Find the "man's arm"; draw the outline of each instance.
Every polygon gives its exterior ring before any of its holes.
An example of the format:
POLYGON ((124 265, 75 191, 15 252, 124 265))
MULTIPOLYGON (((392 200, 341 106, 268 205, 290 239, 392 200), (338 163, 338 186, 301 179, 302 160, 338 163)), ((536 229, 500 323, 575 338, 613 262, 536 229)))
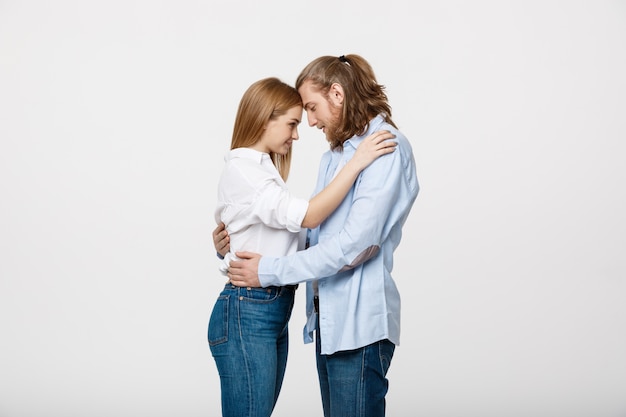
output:
MULTIPOLYGON (((243 251, 245 252, 237 252, 237 255, 241 260, 231 260, 229 270, 227 274, 233 284, 242 287, 262 287, 258 275, 258 267, 262 255, 256 253, 243 251)), ((303 250, 308 248, 309 237, 307 232, 303 231, 301 234, 302 243, 298 250, 303 250)))

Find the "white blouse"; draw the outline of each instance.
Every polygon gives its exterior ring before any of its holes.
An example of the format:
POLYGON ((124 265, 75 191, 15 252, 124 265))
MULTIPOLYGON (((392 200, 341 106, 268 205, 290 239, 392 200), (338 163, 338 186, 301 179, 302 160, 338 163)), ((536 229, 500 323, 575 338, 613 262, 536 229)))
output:
POLYGON ((220 266, 220 272, 226 273, 230 260, 235 259, 234 253, 240 251, 250 251, 266 256, 278 257, 293 253, 302 248, 304 233, 300 233, 302 222, 308 208, 309 200, 293 197, 289 192, 287 186, 280 176, 269 155, 249 148, 237 148, 228 152, 225 157, 225 165, 218 184, 218 202, 215 214, 215 220, 224 222, 230 237, 230 251, 223 260, 220 266))

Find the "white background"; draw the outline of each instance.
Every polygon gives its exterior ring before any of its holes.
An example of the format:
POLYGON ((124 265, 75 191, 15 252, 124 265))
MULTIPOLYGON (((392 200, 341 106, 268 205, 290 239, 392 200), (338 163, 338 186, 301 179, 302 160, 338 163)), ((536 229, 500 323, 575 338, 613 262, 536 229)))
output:
MULTIPOLYGON (((237 103, 249 83, 273 75, 293 84, 299 71, 316 56, 358 53, 368 59, 388 93, 396 122, 413 143, 421 188, 396 257, 395 276, 403 298, 402 340, 389 372, 388 416, 467 417, 626 417, 626 171, 624 167, 626 130, 626 3, 622 1, 318 1, 214 2, 185 0, 34 1, 0 0, 0 417, 104 417, 219 416, 219 378, 206 341, 206 327, 214 299, 222 286, 211 238, 217 179, 229 141, 237 103)), ((274 416, 322 416, 312 346, 301 343, 304 291, 299 291, 291 326, 291 348, 285 384, 274 416)), ((325 140, 303 122, 289 186, 297 196, 309 197, 325 140)))

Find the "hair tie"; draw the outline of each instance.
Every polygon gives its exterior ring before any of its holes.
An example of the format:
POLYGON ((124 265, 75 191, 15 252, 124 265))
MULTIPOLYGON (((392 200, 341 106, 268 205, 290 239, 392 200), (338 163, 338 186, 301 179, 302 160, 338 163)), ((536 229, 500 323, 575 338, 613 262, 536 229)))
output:
POLYGON ((339 60, 343 63, 349 63, 347 59, 346 59, 344 55, 341 55, 339 58, 339 60))

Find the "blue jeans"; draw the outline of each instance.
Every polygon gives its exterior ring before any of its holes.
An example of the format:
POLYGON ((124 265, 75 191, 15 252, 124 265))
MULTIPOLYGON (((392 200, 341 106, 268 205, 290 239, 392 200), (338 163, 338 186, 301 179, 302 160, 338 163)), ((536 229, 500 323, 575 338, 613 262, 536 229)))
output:
POLYGON ((208 342, 220 376, 221 388, 222 416, 243 417, 267 417, 271 415, 281 388, 286 366, 288 350, 288 325, 294 302, 295 286, 259 288, 242 288, 227 284, 216 300, 208 325, 208 342))
POLYGON ((396 346, 390 341, 385 339, 364 347, 348 351, 340 351, 330 355, 321 355, 319 329, 316 334, 316 354, 318 374, 321 392, 324 415, 326 417, 385 417, 385 397, 388 390, 388 381, 386 377, 396 346))

